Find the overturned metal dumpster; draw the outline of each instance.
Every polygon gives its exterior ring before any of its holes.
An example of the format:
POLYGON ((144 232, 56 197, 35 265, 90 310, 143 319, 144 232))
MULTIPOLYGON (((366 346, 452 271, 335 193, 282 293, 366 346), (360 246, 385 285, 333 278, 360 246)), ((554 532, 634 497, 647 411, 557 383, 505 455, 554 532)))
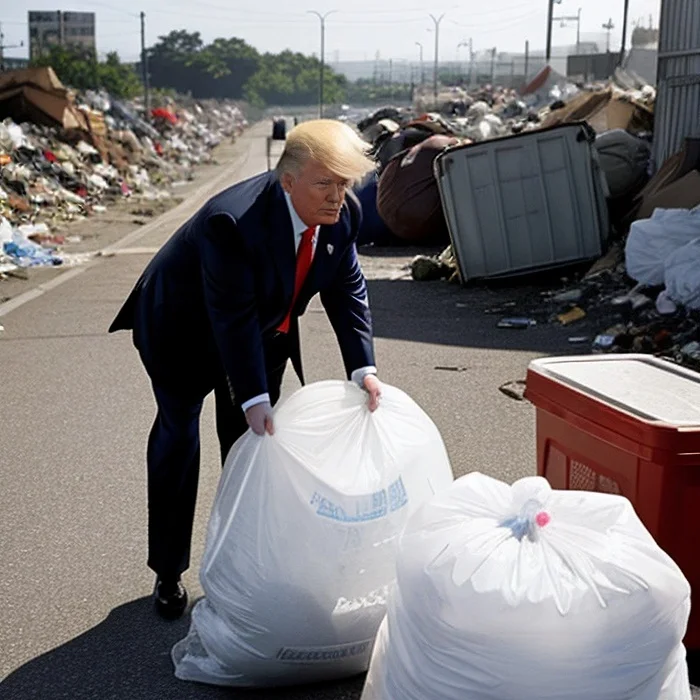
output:
POLYGON ((435 172, 451 239, 462 281, 483 278, 513 275, 581 262, 599 257, 602 253, 609 235, 605 180, 597 162, 593 146, 594 134, 586 124, 575 123, 448 149, 438 156, 435 162, 435 172))

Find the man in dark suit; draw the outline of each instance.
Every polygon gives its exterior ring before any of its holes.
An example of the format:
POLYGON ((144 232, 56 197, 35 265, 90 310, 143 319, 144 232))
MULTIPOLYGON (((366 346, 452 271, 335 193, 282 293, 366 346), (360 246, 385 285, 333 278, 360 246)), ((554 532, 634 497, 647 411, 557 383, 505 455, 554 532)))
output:
POLYGON ((289 133, 277 170, 239 183, 215 196, 174 234, 151 261, 109 329, 130 330, 152 384, 158 411, 148 442, 149 566, 156 574, 155 604, 159 613, 166 618, 178 618, 185 610, 188 597, 179 577, 188 566, 199 469, 199 421, 203 400, 211 391, 215 392, 217 430, 223 463, 233 443, 250 427, 256 434, 273 433, 272 407, 279 398, 283 373, 289 359, 303 383, 299 343, 298 318, 318 292, 337 337, 348 377, 368 390, 370 411, 377 407, 381 391, 376 375, 371 322, 365 279, 359 266, 355 243, 362 215, 358 201, 347 190, 374 166, 366 155, 366 145, 351 128, 337 121, 320 120, 303 123, 289 133))

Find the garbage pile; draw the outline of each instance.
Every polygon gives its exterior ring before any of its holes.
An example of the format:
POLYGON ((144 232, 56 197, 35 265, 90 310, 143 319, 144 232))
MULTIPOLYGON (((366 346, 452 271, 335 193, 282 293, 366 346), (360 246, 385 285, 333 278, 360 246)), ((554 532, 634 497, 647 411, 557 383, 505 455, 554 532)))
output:
MULTIPOLYGON (((440 114, 384 109, 359 124, 366 139, 372 141, 379 171, 358 189, 366 215, 361 243, 390 244, 452 243, 438 256, 416 256, 411 269, 415 280, 447 279, 465 284, 474 280, 564 267, 599 259, 590 272, 573 287, 569 284, 491 310, 500 328, 526 329, 538 324, 556 324, 570 329, 569 343, 599 352, 649 352, 700 370, 700 139, 687 138, 684 150, 671 158, 652 176, 651 147, 656 90, 632 75, 619 70, 609 85, 571 86, 546 68, 519 93, 487 86, 477 91, 445 90, 439 94, 440 114), (418 196, 424 204, 422 216, 399 217, 396 212, 412 212, 411 203, 418 196), (433 142, 432 158, 421 157, 421 149, 433 142)), ((419 93, 416 106, 430 103, 419 93)))
MULTIPOLYGON (((358 123, 358 130, 372 146, 379 169, 358 186, 357 193, 363 204, 365 218, 359 244, 395 245, 407 242, 420 245, 447 244, 459 218, 439 191, 441 186, 435 175, 436 159, 442 150, 475 147, 502 138, 525 139, 534 132, 586 122, 598 157, 591 153, 585 157, 593 163, 578 162, 572 167, 590 170, 594 188, 602 187, 600 198, 606 201, 608 212, 602 214, 597 226, 615 232, 626 230, 630 222, 626 218, 635 197, 648 180, 653 111, 656 94, 653 87, 640 84, 620 71, 611 84, 578 87, 547 68, 519 91, 487 85, 471 92, 459 87, 441 89, 436 102, 431 89, 417 89, 413 109, 382 108, 358 123), (411 208, 412 194, 416 189, 425 194, 425 202, 442 201, 443 212, 415 219, 411 227, 397 222, 397 217, 384 215, 375 202, 391 200, 398 210, 411 208), (442 149, 433 149, 433 159, 418 156, 422 142, 437 136, 445 137, 442 149), (427 111, 437 105, 439 112, 427 111)), ((464 182, 465 173, 459 173, 465 188, 487 186, 475 175, 474 183, 464 182)), ((493 163, 497 147, 493 146, 483 163, 493 163)), ((511 179, 521 166, 512 164, 506 167, 511 179)), ((491 168, 481 167, 483 177, 495 176, 491 168)), ((591 259, 600 254, 600 249, 587 251, 591 259)), ((525 221, 524 211, 510 216, 525 221)), ((503 184, 493 181, 488 185, 497 189, 503 184)), ((522 143, 513 141, 513 149, 520 147, 522 143)), ((534 171, 527 177, 545 175, 534 171)), ((536 203, 546 209, 547 201, 536 203)), ((573 178, 579 186, 583 178, 573 178)), ((516 237, 529 234, 518 231, 516 237)), ((579 206, 592 206, 588 201, 579 206)))
MULTIPOLYGON (((605 255, 576 284, 566 283, 559 289, 543 291, 486 311, 497 316, 496 324, 503 328, 526 328, 540 324, 553 324, 564 327, 569 331, 568 343, 598 353, 646 353, 665 358, 692 369, 700 370, 700 171, 700 139, 687 139, 684 149, 669 160, 636 196, 629 217, 632 221, 629 233, 624 240, 616 241, 605 255)), ((425 279, 445 277, 456 271, 456 263, 446 256, 439 259, 426 258, 414 264, 414 275, 425 279)))
POLYGON ((213 149, 224 140, 237 137, 247 124, 240 109, 232 104, 171 103, 153 109, 147 120, 138 114, 138 106, 111 99, 108 94, 88 92, 78 98, 62 84, 51 68, 33 68, 0 74, 0 214, 6 222, 0 260, 1 265, 55 264, 61 257, 41 243, 61 244, 59 239, 51 237, 51 226, 103 211, 106 205, 128 197, 151 201, 171 198, 169 187, 192 179, 195 166, 213 161, 213 149))

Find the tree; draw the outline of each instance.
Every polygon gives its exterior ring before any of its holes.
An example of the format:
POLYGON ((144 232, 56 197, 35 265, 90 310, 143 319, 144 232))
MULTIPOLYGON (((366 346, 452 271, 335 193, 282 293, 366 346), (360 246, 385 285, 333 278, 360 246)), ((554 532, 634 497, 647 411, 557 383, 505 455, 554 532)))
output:
POLYGON ((236 38, 226 39, 218 38, 199 52, 193 63, 202 73, 201 80, 193 91, 193 95, 224 98, 239 98, 243 95, 245 83, 258 71, 260 63, 260 57, 257 51, 243 40, 236 38))
MULTIPOLYGON (((256 105, 307 105, 316 103, 318 98, 320 75, 320 62, 315 57, 307 57, 300 53, 295 53, 287 50, 277 54, 265 54, 262 58, 259 69, 247 82, 244 93, 247 100, 256 105)), ((330 68, 326 66, 324 73, 324 101, 331 103, 341 102, 344 98, 345 78, 337 74, 330 68)))
POLYGON ((386 84, 378 84, 371 79, 360 79, 352 83, 348 84, 346 88, 345 97, 346 101, 355 105, 374 105, 392 103, 409 102, 412 98, 413 87, 409 84, 394 83, 386 84))
MULTIPOLYGON (((148 50, 151 85, 162 89, 169 88, 201 98, 245 99, 259 108, 268 105, 290 106, 313 105, 319 101, 320 61, 316 58, 286 50, 277 54, 267 53, 262 55, 240 38, 219 38, 205 46, 199 33, 179 29, 159 38, 158 42, 148 50)), ((411 100, 411 85, 375 86, 369 81, 351 85, 346 78, 326 66, 324 73, 324 103, 339 104, 346 101, 368 104, 411 100)))
POLYGON ((62 82, 68 86, 77 90, 104 89, 116 97, 132 97, 141 91, 141 83, 133 67, 120 62, 117 52, 108 53, 104 62, 99 61, 94 49, 75 44, 63 46, 55 45, 31 62, 33 66, 51 66, 62 82))
POLYGON ((177 30, 159 38, 158 42, 148 50, 148 60, 151 85, 156 88, 172 88, 180 92, 189 92, 192 85, 196 85, 200 72, 194 65, 198 55, 204 45, 199 32, 190 33, 185 30, 177 30))
POLYGON ((133 67, 129 65, 122 64, 116 51, 108 53, 104 62, 98 64, 99 85, 111 95, 118 97, 130 98, 138 94, 142 91, 142 85, 140 80, 133 67))
POLYGON ((242 97, 245 83, 258 69, 260 57, 255 49, 240 38, 218 38, 208 45, 204 44, 198 32, 190 33, 185 30, 177 30, 159 38, 158 42, 148 50, 151 83, 154 87, 169 88, 201 98, 225 98, 236 99, 242 97))

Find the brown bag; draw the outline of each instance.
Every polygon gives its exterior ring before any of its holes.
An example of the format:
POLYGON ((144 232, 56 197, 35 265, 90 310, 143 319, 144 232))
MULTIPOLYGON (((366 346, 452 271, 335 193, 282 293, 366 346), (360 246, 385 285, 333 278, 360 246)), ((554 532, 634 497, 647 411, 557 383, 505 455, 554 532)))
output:
POLYGON ((378 187, 377 204, 379 214, 394 235, 404 240, 416 243, 441 243, 448 239, 447 227, 441 203, 437 182, 434 176, 433 165, 434 160, 446 147, 459 144, 459 139, 442 135, 435 135, 392 159, 381 174, 378 187))

